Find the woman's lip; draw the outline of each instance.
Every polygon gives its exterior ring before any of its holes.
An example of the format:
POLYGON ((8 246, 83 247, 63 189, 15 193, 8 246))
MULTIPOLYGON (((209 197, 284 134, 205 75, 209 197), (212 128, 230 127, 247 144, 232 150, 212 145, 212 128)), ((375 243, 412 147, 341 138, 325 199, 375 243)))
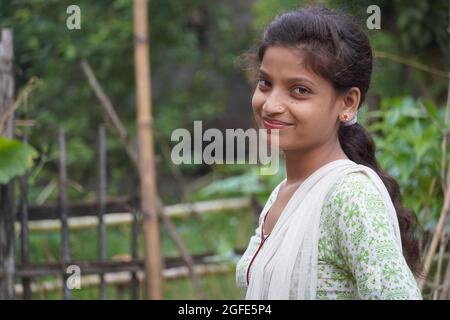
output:
POLYGON ((264 126, 268 129, 282 129, 288 127, 293 125, 291 124, 285 123, 274 120, 263 118, 264 126))

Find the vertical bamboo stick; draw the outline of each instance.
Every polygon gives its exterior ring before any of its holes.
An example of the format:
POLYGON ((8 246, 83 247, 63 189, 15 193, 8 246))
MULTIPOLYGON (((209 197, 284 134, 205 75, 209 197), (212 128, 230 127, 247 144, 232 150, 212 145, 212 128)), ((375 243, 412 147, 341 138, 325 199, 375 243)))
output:
POLYGON ((63 296, 65 300, 71 299, 71 292, 67 285, 67 276, 66 269, 70 259, 69 239, 68 216, 67 190, 66 147, 65 134, 64 129, 60 128, 58 136, 59 148, 59 206, 61 225, 62 251, 61 249, 62 261, 62 276, 64 285, 63 296))
POLYGON ((147 0, 134 0, 134 39, 136 91, 137 109, 137 124, 139 147, 139 169, 141 197, 141 207, 143 218, 145 261, 145 268, 146 274, 145 287, 147 297, 151 299, 162 299, 162 278, 160 248, 160 234, 157 210, 157 206, 156 175, 154 163, 154 151, 152 131, 152 125, 153 121, 152 116, 151 89, 148 34, 147 19, 147 0))
MULTIPOLYGON (((105 129, 102 125, 99 129, 98 138, 98 151, 99 175, 98 198, 99 207, 98 210, 98 216, 99 222, 98 226, 99 248, 99 260, 103 263, 106 259, 106 250, 105 243, 106 229, 103 217, 106 211, 107 180, 106 172, 107 162, 106 140, 105 135, 105 129)), ((103 273, 99 273, 100 279, 99 298, 103 301, 106 297, 106 284, 103 273)))
MULTIPOLYGON (((133 262, 137 262, 139 258, 138 251, 138 213, 137 206, 133 206, 132 214, 133 218, 131 226, 131 254, 133 262)), ((139 299, 138 298, 139 282, 137 272, 131 272, 130 291, 130 299, 133 300, 139 299)))
MULTIPOLYGON (((15 258, 15 244, 14 223, 15 219, 14 204, 14 185, 12 181, 6 185, 0 185, 0 299, 14 299, 14 282, 15 258)), ((11 110, 13 103, 14 96, 13 51, 13 34, 11 29, 1 29, 0 42, 0 118, 11 110)), ((10 138, 13 138, 13 114, 7 120, 0 134, 10 138)))
MULTIPOLYGON (((13 67, 14 55, 14 48, 13 33, 11 29, 5 28, 7 29, 1 29, 0 38, 0 118, 11 112, 14 102, 14 92, 15 88, 13 67)), ((0 134, 10 138, 13 138, 13 128, 14 112, 6 119, 6 123, 2 123, 0 134)))
MULTIPOLYGON (((133 180, 137 183, 134 183, 131 191, 132 197, 132 212, 133 218, 131 226, 131 253, 133 262, 137 263, 139 259, 139 237, 140 233, 139 224, 142 220, 140 214, 140 208, 137 193, 139 189, 134 187, 139 185, 138 180, 137 171, 133 173, 133 180)), ((140 283, 137 272, 131 272, 130 291, 130 299, 135 300, 139 299, 140 295, 140 283)))
MULTIPOLYGON (((28 173, 25 173, 20 179, 20 218, 21 230, 20 234, 21 254, 21 261, 22 265, 29 265, 29 241, 28 218, 28 173)), ((31 277, 22 277, 23 297, 24 300, 31 300, 31 277)), ((25 135, 23 138, 23 143, 28 144, 28 136, 25 135)))

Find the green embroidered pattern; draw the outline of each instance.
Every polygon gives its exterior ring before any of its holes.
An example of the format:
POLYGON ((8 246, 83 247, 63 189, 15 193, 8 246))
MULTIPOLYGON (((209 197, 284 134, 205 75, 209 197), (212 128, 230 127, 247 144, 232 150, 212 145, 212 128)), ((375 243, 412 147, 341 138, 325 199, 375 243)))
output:
POLYGON ((324 263, 329 266, 325 272, 320 272, 317 287, 317 299, 422 299, 421 293, 401 251, 396 245, 394 231, 381 195, 368 176, 361 172, 346 175, 339 179, 327 195, 321 215, 321 225, 319 241, 319 269, 323 269, 324 263), (348 286, 344 291, 340 290, 342 279, 346 277, 348 286))

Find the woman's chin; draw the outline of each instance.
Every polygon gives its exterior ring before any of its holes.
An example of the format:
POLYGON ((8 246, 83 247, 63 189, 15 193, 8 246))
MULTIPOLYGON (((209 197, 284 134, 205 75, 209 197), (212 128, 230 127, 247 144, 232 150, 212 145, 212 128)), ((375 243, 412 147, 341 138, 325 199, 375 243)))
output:
POLYGON ((272 146, 273 144, 273 148, 277 148, 281 150, 281 151, 288 150, 290 145, 286 140, 286 139, 278 135, 273 137, 272 135, 268 134, 267 139, 268 143, 272 146))

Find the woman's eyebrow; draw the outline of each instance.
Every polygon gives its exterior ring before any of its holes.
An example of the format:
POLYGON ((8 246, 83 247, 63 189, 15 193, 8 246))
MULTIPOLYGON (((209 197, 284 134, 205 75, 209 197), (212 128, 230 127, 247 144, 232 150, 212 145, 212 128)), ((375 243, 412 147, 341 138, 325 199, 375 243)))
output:
POLYGON ((314 82, 308 78, 300 76, 301 77, 297 77, 289 78, 285 81, 290 84, 291 83, 298 82, 296 81, 301 81, 306 82, 314 86, 314 82))
POLYGON ((268 77, 270 77, 268 73, 262 69, 259 69, 258 71, 258 75, 262 75, 268 77))
MULTIPOLYGON (((311 85, 315 85, 315 83, 313 81, 306 77, 300 76, 296 77, 288 78, 285 80, 287 84, 293 83, 298 81, 302 81, 310 83, 311 85)), ((270 76, 265 70, 261 69, 259 69, 258 74, 270 78, 270 76)))

